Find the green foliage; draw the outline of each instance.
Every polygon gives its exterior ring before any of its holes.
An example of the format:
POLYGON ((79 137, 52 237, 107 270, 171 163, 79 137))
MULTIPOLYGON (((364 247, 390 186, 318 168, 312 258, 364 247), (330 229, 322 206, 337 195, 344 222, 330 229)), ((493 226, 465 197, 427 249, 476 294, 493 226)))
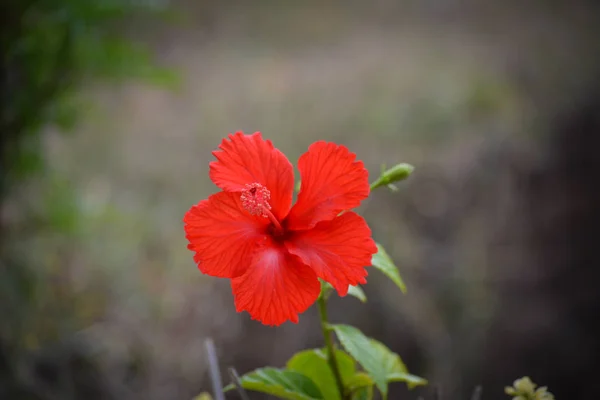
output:
MULTIPOLYGON (((287 369, 293 371, 300 373, 311 379, 317 385, 325 399, 335 400, 340 399, 340 395, 336 386, 335 378, 328 363, 326 350, 322 349, 315 349, 300 352, 293 356, 287 363, 287 369)), ((352 377, 356 370, 356 363, 350 356, 341 350, 336 350, 335 355, 336 359, 341 376, 344 381, 348 380, 352 377)))
POLYGON ((348 294, 360 300, 362 303, 366 303, 367 299, 367 298, 364 292, 360 286, 349 286, 348 294))
MULTIPOLYGON (((240 384, 246 389, 274 395, 284 399, 325 399, 330 400, 341 399, 339 392, 338 392, 334 375, 328 363, 326 349, 313 349, 299 352, 288 361, 285 369, 269 368, 258 369, 241 377, 240 384)), ((335 354, 342 380, 350 382, 356 374, 356 363, 353 358, 341 350, 337 350, 335 354)), ((225 392, 234 389, 234 384, 225 387, 225 392)))
POLYGON ((47 178, 43 185, 42 192, 36 205, 38 209, 36 213, 42 221, 45 219, 45 224, 53 230, 68 235, 73 234, 77 231, 79 220, 78 216, 79 212, 79 204, 75 201, 76 194, 69 182, 56 175, 46 174, 47 178))
MULTIPOLYGON (((316 384, 308 377, 300 373, 284 369, 280 369, 267 367, 258 369, 241 377, 241 383, 243 388, 250 390, 271 394, 283 399, 296 400, 314 400, 325 399, 316 384)), ((235 385, 229 385, 223 389, 227 391, 234 389, 235 385)))
POLYGON ((361 331, 354 327, 347 325, 338 324, 330 326, 335 332, 342 345, 348 352, 366 371, 373 380, 385 399, 387 395, 387 386, 388 382, 397 381, 403 381, 407 383, 409 387, 426 384, 426 380, 409 374, 405 366, 398 355, 394 353, 381 343, 373 339, 366 337, 361 331))
POLYGON ((404 293, 406 293, 407 289, 405 284, 400 275, 398 269, 391 258, 387 253, 381 244, 376 243, 378 252, 372 256, 372 266, 378 269, 394 282, 400 289, 404 293))
POLYGON ((99 79, 120 80, 124 78, 140 78, 157 84, 172 84, 176 82, 175 75, 167 69, 157 66, 147 48, 124 37, 124 28, 136 19, 152 16, 160 16, 168 10, 166 2, 142 1, 92 0, 24 0, 10 2, 3 8, 4 20, 10 22, 0 27, 4 60, 0 78, 4 83, 1 110, 0 127, 3 142, 0 168, 11 173, 2 183, 3 192, 10 183, 28 176, 37 171, 44 165, 39 134, 44 127, 54 125, 61 129, 72 129, 76 122, 79 109, 75 96, 80 84, 86 79, 99 79))
POLYGON ((365 387, 372 387, 375 383, 371 376, 363 372, 357 372, 346 382, 346 386, 349 390, 353 392, 365 387))
POLYGON ((351 394, 351 400, 368 400, 372 399, 373 395, 373 388, 375 383, 371 377, 367 374, 363 372, 359 372, 354 375, 351 378, 346 384, 346 388, 351 394))
MULTIPOLYGON (((174 84, 174 75, 154 62, 149 51, 142 44, 126 39, 125 29, 139 18, 159 16, 167 4, 153 1, 89 0, 10 0, 2 4, 3 22, 0 26, 0 45, 4 60, 0 69, 0 204, 10 204, 11 217, 2 223, 3 234, 0 245, 0 311, 4 317, 0 328, 0 354, 6 345, 16 359, 50 342, 59 343, 68 335, 89 325, 105 311, 107 290, 103 285, 102 276, 95 276, 93 287, 75 287, 69 278, 74 267, 72 249, 80 231, 81 217, 79 204, 71 183, 52 171, 44 170, 45 165, 43 132, 49 126, 63 132, 73 130, 87 106, 80 95, 81 83, 102 80, 116 82, 135 77, 151 83, 174 84), (30 184, 35 177, 35 189, 30 184)), ((22 398, 19 385, 29 388, 31 383, 21 383, 23 374, 17 366, 10 364, 0 372, 0 380, 15 384, 4 393, 8 398, 22 398)))
MULTIPOLYGON (((372 399, 374 386, 378 387, 385 399, 389 382, 405 382, 409 388, 427 384, 426 379, 410 374, 398 355, 392 352, 383 344, 362 334, 358 329, 347 325, 331 325, 330 328, 334 331, 347 352, 335 350, 335 357, 346 395, 353 399, 372 399), (357 371, 356 361, 363 367, 365 371, 357 371)), ((265 368, 256 370, 241 377, 241 384, 246 389, 271 394, 286 399, 341 399, 336 383, 334 374, 329 365, 325 348, 300 351, 288 361, 285 369, 265 368)), ((234 389, 234 384, 226 386, 225 391, 234 389)))
POLYGON ((357 389, 356 391, 352 392, 351 399, 352 400, 371 400, 373 397, 373 387, 372 385, 370 386, 364 386, 357 389))

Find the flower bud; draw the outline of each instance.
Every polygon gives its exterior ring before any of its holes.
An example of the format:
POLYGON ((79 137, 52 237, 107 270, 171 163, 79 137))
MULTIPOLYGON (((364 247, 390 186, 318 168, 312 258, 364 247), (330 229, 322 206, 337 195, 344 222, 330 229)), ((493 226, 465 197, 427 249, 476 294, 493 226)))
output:
POLYGON ((412 165, 404 163, 400 163, 382 172, 380 176, 371 186, 371 190, 372 190, 381 186, 392 186, 391 188, 394 189, 392 184, 395 182, 403 180, 407 178, 413 172, 414 168, 412 165))

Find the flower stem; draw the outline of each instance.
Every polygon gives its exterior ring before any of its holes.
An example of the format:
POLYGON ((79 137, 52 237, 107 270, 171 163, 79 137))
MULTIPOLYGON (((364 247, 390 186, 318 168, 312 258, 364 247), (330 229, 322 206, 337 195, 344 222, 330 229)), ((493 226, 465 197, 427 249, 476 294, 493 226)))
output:
POLYGON ((326 300, 323 296, 318 298, 318 305, 321 327, 327 350, 327 360, 333 373, 340 396, 341 400, 346 400, 347 398, 336 358, 334 344, 331 335, 331 331, 328 325, 328 316, 327 311, 326 300))

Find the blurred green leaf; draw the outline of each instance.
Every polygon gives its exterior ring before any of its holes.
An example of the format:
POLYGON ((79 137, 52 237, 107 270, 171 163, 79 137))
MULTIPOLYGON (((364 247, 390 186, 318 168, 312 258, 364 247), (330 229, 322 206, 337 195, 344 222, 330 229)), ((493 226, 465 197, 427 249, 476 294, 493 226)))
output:
POLYGON ((363 372, 358 372, 351 377, 346 384, 347 389, 351 394, 351 400, 369 400, 373 398, 373 387, 375 383, 371 377, 367 374, 363 372))
POLYGON ((173 71, 157 66, 152 57, 151 53, 147 47, 124 38, 116 36, 114 37, 94 38, 81 39, 77 49, 77 54, 83 67, 101 76, 119 79, 126 78, 140 78, 152 83, 172 87, 180 83, 177 76, 173 71))
POLYGON ((351 326, 338 324, 339 325, 331 325, 342 345, 349 354, 355 358, 372 378, 384 397, 387 395, 387 382, 386 371, 378 356, 375 349, 373 349, 369 339, 356 328, 351 326))
POLYGON ((371 377, 382 394, 385 399, 387 395, 387 383, 393 381, 401 381, 410 382, 409 386, 412 387, 418 384, 426 384, 425 380, 408 374, 407 370, 398 355, 394 353, 381 343, 373 339, 366 337, 361 331, 354 327, 347 325, 329 325, 335 332, 341 343, 348 353, 355 358, 371 377))
POLYGON ((65 234, 71 234, 76 232, 80 216, 78 204, 76 202, 77 197, 68 181, 54 176, 47 176, 47 187, 42 195, 42 209, 40 213, 42 217, 46 219, 49 226, 56 230, 65 234))
MULTIPOLYGON (((245 389, 270 394, 284 399, 295 400, 317 400, 324 399, 317 385, 311 379, 304 375, 297 372, 281 369, 267 367, 261 368, 244 375, 240 379, 242 385, 245 389)), ((231 384, 224 388, 224 391, 234 390, 235 386, 231 384)))
POLYGON ((348 390, 353 391, 357 390, 357 389, 369 386, 373 386, 375 383, 373 379, 367 374, 363 372, 358 372, 352 376, 346 383, 348 390))
POLYGON ((55 124, 58 129, 63 132, 72 132, 76 125, 80 111, 78 100, 77 96, 74 95, 70 96, 65 96, 61 99, 57 99, 50 111, 50 121, 55 124))
POLYGON ((349 286, 348 294, 358 299, 362 302, 365 303, 367 302, 367 298, 364 292, 360 286, 353 286, 349 286))
POLYGON ((42 128, 52 123, 62 131, 72 130, 80 118, 80 113, 85 107, 76 99, 72 99, 82 81, 102 78, 112 80, 126 78, 140 78, 146 82, 171 88, 179 87, 179 76, 169 69, 158 65, 148 47, 126 35, 125 24, 130 25, 150 16, 153 22, 160 18, 169 19, 169 1, 142 0, 131 2, 116 0, 48 0, 44 1, 10 2, 3 11, 6 20, 19 22, 4 29, 6 48, 3 56, 6 78, 6 92, 11 94, 9 101, 5 102, 1 124, 3 133, 11 141, 10 152, 4 151, 2 155, 5 165, 0 166, 10 172, 0 183, 4 187, 15 181, 27 177, 40 170, 43 165, 42 148, 39 138, 42 128))
POLYGON ((388 374, 388 382, 402 382, 406 383, 409 389, 419 386, 427 385, 428 381, 421 377, 407 373, 398 372, 388 374))
POLYGON ((373 385, 369 386, 366 386, 359 388, 351 394, 351 400, 372 400, 373 398, 373 385))
POLYGON ((38 137, 23 137, 20 144, 21 145, 18 156, 14 161, 14 163, 11 167, 11 171, 16 179, 23 179, 34 172, 39 171, 44 164, 44 159, 40 149, 40 141, 38 137))
POLYGON ((400 289, 404 293, 406 293, 407 289, 405 284, 401 277, 398 269, 391 258, 387 253, 381 244, 377 243, 376 244, 378 251, 372 258, 372 266, 378 269, 394 282, 400 289))
POLYGON ((386 378, 388 382, 405 382, 409 388, 413 388, 416 386, 427 384, 427 380, 409 373, 408 370, 398 354, 394 353, 382 343, 374 339, 369 339, 372 348, 373 348, 383 367, 386 372, 386 378))
MULTIPOLYGON (((324 399, 331 400, 340 399, 334 375, 327 361, 327 352, 323 349, 316 349, 312 350, 305 350, 294 355, 287 363, 287 369, 293 371, 303 374, 312 380, 319 388, 324 399)), ((336 359, 342 380, 345 382, 355 373, 355 361, 347 354, 340 350, 336 350, 336 359)))

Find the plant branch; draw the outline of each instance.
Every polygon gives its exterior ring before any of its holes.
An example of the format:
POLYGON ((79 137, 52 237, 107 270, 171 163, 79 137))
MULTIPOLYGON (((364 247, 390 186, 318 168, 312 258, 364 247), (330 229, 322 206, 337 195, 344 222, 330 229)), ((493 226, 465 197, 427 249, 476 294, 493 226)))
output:
POLYGON ((233 367, 229 367, 228 371, 232 380, 232 382, 238 391, 242 400, 250 400, 249 396, 248 396, 243 387, 239 376, 236 371, 233 367))
POLYGON ((325 298, 321 297, 318 300, 318 305, 321 327, 327 350, 327 360, 333 373, 340 396, 341 400, 346 400, 347 398, 344 388, 344 386, 339 369, 336 357, 330 328, 328 326, 328 318, 326 302, 325 298))

